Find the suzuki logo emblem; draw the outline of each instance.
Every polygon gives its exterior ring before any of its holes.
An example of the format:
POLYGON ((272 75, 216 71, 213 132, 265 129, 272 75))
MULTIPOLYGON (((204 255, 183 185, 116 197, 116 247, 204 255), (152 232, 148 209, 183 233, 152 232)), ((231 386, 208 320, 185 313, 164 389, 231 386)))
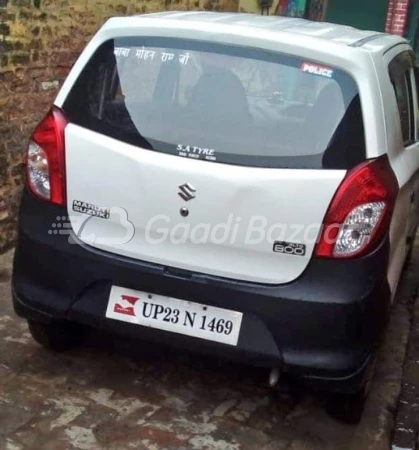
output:
POLYGON ((187 183, 186 183, 179 186, 180 191, 178 194, 184 201, 188 201, 191 200, 195 197, 194 192, 195 194, 196 190, 191 184, 187 183))

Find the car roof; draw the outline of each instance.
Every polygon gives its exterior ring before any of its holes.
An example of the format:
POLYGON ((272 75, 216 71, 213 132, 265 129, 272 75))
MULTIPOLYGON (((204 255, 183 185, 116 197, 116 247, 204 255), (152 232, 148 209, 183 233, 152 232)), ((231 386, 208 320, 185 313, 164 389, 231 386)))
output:
POLYGON ((362 30, 350 26, 323 22, 316 22, 303 19, 290 18, 277 16, 268 16, 244 13, 226 13, 191 11, 173 11, 169 12, 165 12, 139 15, 135 17, 149 19, 154 18, 181 22, 210 23, 222 24, 236 27, 241 29, 244 35, 246 28, 258 28, 262 30, 281 33, 291 33, 313 39, 325 40, 331 42, 342 45, 362 48, 365 50, 384 52, 388 49, 396 45, 404 43, 408 43, 404 38, 374 31, 362 30), (369 47, 370 43, 375 45, 369 47))

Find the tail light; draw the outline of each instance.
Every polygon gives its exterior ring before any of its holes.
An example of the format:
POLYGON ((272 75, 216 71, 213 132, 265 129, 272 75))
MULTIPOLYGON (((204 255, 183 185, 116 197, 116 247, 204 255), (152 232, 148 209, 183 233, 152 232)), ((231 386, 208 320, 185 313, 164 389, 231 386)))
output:
POLYGON ((379 243, 388 230, 396 198, 399 188, 398 183, 387 157, 381 157, 374 160, 363 163, 349 172, 338 189, 330 205, 324 220, 319 242, 317 243, 316 252, 317 257, 338 258, 348 258, 368 253, 379 243))
POLYGON ((66 201, 65 194, 65 150, 64 131, 67 124, 67 121, 63 113, 58 109, 54 107, 50 111, 36 128, 31 137, 27 153, 27 182, 28 186, 33 193, 40 198, 51 202, 57 205, 64 206, 66 201))

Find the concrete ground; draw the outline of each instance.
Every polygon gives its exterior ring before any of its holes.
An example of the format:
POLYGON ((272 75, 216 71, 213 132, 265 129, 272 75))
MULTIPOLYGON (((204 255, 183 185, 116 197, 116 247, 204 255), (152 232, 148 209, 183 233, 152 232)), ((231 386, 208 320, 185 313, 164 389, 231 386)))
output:
POLYGON ((29 336, 25 322, 13 314, 10 295, 10 272, 11 252, 0 258, 0 450, 56 450, 72 449, 209 450, 388 450, 391 444, 411 317, 410 306, 416 297, 419 280, 419 251, 415 251, 400 287, 385 342, 380 352, 375 381, 362 421, 358 426, 344 425, 327 416, 320 398, 304 390, 294 397, 283 382, 275 392, 261 384, 267 374, 259 370, 176 352, 162 348, 96 334, 84 348, 63 354, 54 354, 40 347, 29 336))

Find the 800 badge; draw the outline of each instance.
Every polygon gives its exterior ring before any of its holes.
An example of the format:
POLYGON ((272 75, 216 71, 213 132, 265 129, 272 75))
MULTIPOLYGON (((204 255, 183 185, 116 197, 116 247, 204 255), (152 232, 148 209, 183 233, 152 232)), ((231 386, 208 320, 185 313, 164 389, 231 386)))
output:
POLYGON ((292 255, 297 256, 304 256, 306 253, 306 245, 304 244, 294 243, 282 241, 275 241, 273 245, 273 251, 279 253, 292 255))

